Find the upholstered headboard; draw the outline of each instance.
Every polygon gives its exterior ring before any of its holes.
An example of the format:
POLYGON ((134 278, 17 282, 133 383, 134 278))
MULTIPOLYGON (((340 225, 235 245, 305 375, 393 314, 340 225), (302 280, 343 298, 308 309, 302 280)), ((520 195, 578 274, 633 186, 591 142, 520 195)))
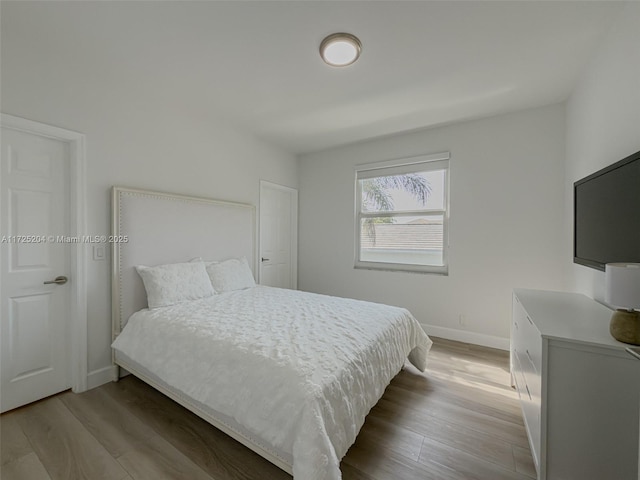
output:
POLYGON ((246 257, 255 274, 256 243, 255 238, 255 209, 253 205, 151 191, 118 187, 113 187, 112 194, 112 279, 112 319, 114 340, 125 325, 131 314, 147 306, 146 293, 141 279, 135 270, 136 265, 154 265, 189 261, 198 256, 206 261, 219 260, 235 257, 246 257))

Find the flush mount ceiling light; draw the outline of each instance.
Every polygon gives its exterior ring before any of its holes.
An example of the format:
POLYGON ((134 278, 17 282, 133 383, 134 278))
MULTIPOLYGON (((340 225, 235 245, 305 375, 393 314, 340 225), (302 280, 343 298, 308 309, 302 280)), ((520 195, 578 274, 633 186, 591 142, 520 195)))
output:
POLYGON ((346 33, 335 33, 324 38, 320 45, 320 54, 325 63, 331 66, 341 67, 350 65, 356 61, 360 54, 362 46, 360 40, 353 35, 346 33))

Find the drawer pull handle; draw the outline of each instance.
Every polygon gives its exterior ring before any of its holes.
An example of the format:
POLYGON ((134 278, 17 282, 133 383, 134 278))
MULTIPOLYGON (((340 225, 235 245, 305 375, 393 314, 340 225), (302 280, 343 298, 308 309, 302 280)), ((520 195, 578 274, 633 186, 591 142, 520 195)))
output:
POLYGON ((527 391, 528 397, 529 395, 529 400, 533 400, 532 399, 528 386, 529 385, 525 385, 525 387, 527 391))
POLYGON ((529 359, 531 362, 532 364, 533 362, 533 360, 531 355, 529 351, 528 350, 527 348, 526 350, 526 354, 529 359))
POLYGON ((530 324, 533 325, 533 323, 531 319, 530 320, 529 316, 526 317, 530 324))

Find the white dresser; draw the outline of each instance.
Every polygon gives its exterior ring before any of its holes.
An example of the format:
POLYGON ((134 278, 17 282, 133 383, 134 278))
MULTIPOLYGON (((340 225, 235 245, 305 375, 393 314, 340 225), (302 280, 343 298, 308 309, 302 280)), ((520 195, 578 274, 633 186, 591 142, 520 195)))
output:
POLYGON ((608 328, 612 310, 583 295, 570 293, 517 289, 513 296, 513 315, 511 329, 511 366, 512 382, 519 394, 526 427, 539 480, 638 480, 639 420, 638 404, 640 397, 640 363, 624 351, 627 345, 614 340, 609 333, 608 328))

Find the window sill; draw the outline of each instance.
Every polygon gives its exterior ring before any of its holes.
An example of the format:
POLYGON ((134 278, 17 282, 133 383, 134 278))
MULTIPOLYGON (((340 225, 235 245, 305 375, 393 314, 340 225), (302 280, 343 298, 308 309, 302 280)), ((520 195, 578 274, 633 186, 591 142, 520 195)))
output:
POLYGON ((413 265, 391 264, 368 262, 356 262, 353 269, 398 272, 433 275, 448 276, 448 266, 431 266, 413 265))

